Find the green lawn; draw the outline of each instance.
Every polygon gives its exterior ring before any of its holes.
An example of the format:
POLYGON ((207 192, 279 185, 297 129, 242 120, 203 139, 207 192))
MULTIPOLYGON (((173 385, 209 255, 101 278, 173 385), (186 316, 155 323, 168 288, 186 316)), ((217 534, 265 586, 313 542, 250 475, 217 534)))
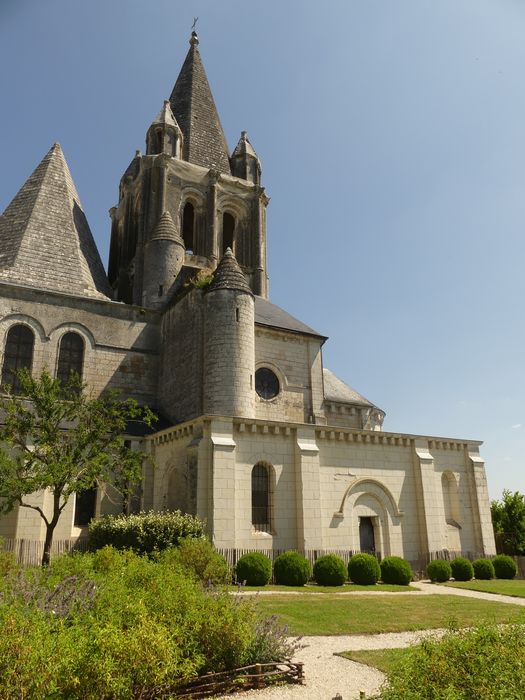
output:
POLYGON ((453 596, 382 596, 378 595, 354 596, 322 595, 282 596, 276 595, 259 597, 258 605, 262 615, 267 616, 277 614, 281 623, 286 624, 291 634, 307 635, 369 634, 445 627, 452 621, 459 626, 466 627, 482 621, 499 623, 516 622, 525 623, 525 609, 517 605, 453 596))
MULTIPOLYGON (((391 585, 379 583, 375 585, 366 585, 346 584, 342 586, 335 587, 331 586, 322 586, 312 583, 305 586, 292 586, 276 585, 272 584, 264 586, 243 586, 240 588, 241 592, 273 591, 294 592, 298 592, 306 594, 319 593, 328 593, 333 594, 357 592, 358 591, 376 593, 392 592, 405 593, 411 592, 417 590, 411 586, 391 585)), ((232 590, 238 590, 238 586, 234 585, 229 587, 232 590)))
POLYGON ((525 580, 511 580, 493 579, 491 580, 474 580, 466 582, 450 582, 443 585, 457 588, 461 588, 496 594, 501 594, 516 597, 525 597, 525 580))
POLYGON ((350 660, 376 668, 386 674, 390 673, 409 652, 409 648, 395 648, 391 649, 365 650, 348 651, 342 652, 336 655, 341 656, 350 660))

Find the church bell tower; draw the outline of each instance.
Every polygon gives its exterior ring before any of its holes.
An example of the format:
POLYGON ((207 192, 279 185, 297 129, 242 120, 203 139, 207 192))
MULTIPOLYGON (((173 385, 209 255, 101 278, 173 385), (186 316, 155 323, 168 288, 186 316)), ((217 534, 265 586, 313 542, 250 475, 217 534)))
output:
POLYGON ((197 34, 192 32, 189 49, 173 90, 147 131, 145 156, 138 150, 121 179, 118 205, 110 210, 112 222, 109 274, 115 300, 153 308, 163 308, 183 280, 205 268, 214 270, 229 247, 255 295, 268 298, 268 283, 266 259, 266 207, 269 200, 261 184, 261 163, 245 131, 231 156, 200 55, 197 34))

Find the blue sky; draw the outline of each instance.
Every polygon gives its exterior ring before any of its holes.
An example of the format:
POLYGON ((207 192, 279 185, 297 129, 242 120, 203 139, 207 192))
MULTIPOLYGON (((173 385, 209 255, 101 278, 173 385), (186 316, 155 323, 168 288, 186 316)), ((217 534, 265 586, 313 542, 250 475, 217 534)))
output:
POLYGON ((254 3, 237 0, 89 0, 2 0, 0 4, 1 125, 0 210, 7 204, 55 140, 62 145, 105 264, 109 240, 108 209, 116 203, 119 179, 137 148, 144 149, 145 130, 170 93, 187 50, 192 20, 197 15, 200 49, 230 147, 234 148, 241 130, 246 129, 263 163, 263 182, 271 198, 267 219, 271 299, 330 338, 324 349, 324 364, 387 412, 386 430, 482 440, 491 497, 499 497, 503 488, 525 492, 525 338, 523 318, 525 243, 525 4, 520 0, 294 0, 254 3))

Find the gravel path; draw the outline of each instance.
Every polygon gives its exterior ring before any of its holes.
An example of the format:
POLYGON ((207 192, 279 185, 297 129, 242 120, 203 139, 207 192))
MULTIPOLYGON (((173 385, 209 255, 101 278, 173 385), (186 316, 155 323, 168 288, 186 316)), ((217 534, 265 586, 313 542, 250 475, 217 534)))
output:
MULTIPOLYGON (((339 692, 344 700, 357 700, 360 696, 360 692, 364 691, 367 697, 377 694, 386 677, 376 669, 333 655, 343 651, 368 649, 401 648, 415 643, 425 636, 443 634, 443 629, 426 631, 378 634, 371 635, 311 636, 301 638, 306 647, 299 651, 294 660, 304 662, 305 684, 301 686, 293 685, 250 691, 236 695, 223 696, 217 700, 247 699, 248 700, 332 700, 339 692)), ((454 595, 525 606, 525 599, 501 595, 434 585, 427 581, 412 583, 418 590, 409 594, 389 593, 391 595, 454 595)), ((362 595, 367 592, 340 593, 345 596, 362 595)), ((265 595, 282 593, 276 591, 261 594, 265 595)), ((390 595, 388 593, 373 593, 372 595, 390 595)))

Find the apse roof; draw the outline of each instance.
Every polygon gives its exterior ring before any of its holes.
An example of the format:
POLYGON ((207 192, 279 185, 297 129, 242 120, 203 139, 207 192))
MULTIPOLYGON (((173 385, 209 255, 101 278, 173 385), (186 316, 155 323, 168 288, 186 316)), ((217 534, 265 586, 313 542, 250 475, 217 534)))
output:
POLYGON ((326 400, 335 402, 357 404, 375 408, 376 406, 340 379, 327 368, 323 368, 324 392, 324 396, 326 400))

